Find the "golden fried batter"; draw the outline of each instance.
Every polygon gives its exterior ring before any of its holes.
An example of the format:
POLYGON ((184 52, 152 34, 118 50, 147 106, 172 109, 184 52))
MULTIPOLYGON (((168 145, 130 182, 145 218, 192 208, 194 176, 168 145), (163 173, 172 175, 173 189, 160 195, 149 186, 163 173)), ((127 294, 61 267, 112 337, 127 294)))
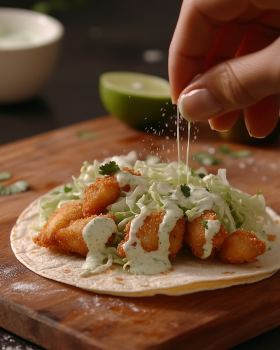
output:
MULTIPOLYGON (((142 226, 136 234, 137 238, 139 239, 144 250, 148 252, 155 251, 158 249, 158 243, 159 239, 158 234, 159 227, 163 220, 164 216, 166 212, 162 211, 160 212, 154 212, 147 216, 142 226)), ((170 243, 169 252, 170 250, 169 258, 175 257, 177 253, 182 246, 183 237, 185 229, 185 221, 184 217, 178 220, 174 228, 171 232, 169 238, 170 243)), ((131 222, 129 222, 126 227, 127 232, 124 240, 119 244, 117 249, 119 253, 122 257, 126 257, 126 255, 123 248, 123 244, 129 239, 129 234, 131 222)))
POLYGON ((59 208, 51 215, 41 231, 37 236, 33 237, 33 240, 35 244, 49 248, 57 247, 54 237, 55 233, 59 230, 69 225, 70 221, 79 219, 83 217, 82 208, 83 205, 81 201, 72 201, 74 202, 69 202, 65 204, 59 208))
MULTIPOLYGON (((74 252, 86 256, 88 249, 82 235, 84 227, 93 219, 98 215, 94 215, 86 218, 82 218, 82 202, 79 201, 75 202, 70 202, 65 204, 60 208, 58 209, 52 214, 42 230, 37 236, 32 238, 35 244, 51 249, 56 248, 68 252, 74 252)), ((115 215, 99 215, 102 217, 110 218, 116 221, 115 215)), ((113 235, 108 239, 108 243, 114 241, 113 235)))
POLYGON ((256 257, 265 253, 266 249, 266 245, 264 241, 257 238, 257 236, 252 232, 246 231, 242 229, 236 231, 229 236, 224 242, 221 249, 218 254, 218 258, 223 262, 228 263, 234 263, 238 264, 246 262, 253 262, 256 257))
POLYGON ((105 212, 108 205, 115 203, 117 199, 121 196, 121 189, 118 182, 114 176, 110 175, 95 179, 97 180, 92 184, 85 189, 84 194, 83 209, 83 213, 84 217, 86 217, 94 215, 98 215, 105 212))
POLYGON ((136 170, 126 167, 125 167, 121 169, 123 170, 121 171, 126 171, 133 175, 137 176, 141 176, 141 174, 139 170, 136 172, 134 171, 136 170))
MULTIPOLYGON (((206 210, 202 215, 191 222, 186 222, 186 231, 184 239, 184 243, 191 248, 193 254, 200 259, 203 255, 203 247, 206 242, 205 233, 205 227, 199 222, 205 220, 217 220, 217 215, 211 210, 206 210)), ((220 231, 214 235, 213 240, 213 247, 210 256, 206 259, 210 259, 214 257, 216 251, 220 250, 224 241, 228 236, 227 231, 221 223, 220 231)))
MULTIPOLYGON (((93 216, 73 221, 66 227, 59 230, 55 233, 55 240, 59 249, 69 252, 74 252, 86 256, 88 252, 88 248, 83 238, 83 228, 93 219, 97 217, 97 215, 93 215, 93 216)), ((102 217, 110 218, 116 221, 115 216, 111 215, 99 215, 102 217)), ((109 239, 108 242, 109 243, 114 240, 113 234, 109 239)))

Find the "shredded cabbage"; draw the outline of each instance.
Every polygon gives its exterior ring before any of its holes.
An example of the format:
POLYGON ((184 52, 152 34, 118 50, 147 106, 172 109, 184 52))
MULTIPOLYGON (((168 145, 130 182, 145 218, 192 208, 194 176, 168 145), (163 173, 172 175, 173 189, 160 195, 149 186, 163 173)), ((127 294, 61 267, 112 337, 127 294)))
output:
POLYGON ((218 218, 230 233, 237 229, 243 229, 254 232, 262 239, 266 239, 263 230, 264 224, 271 221, 266 211, 265 199, 261 193, 251 196, 230 187, 226 175, 226 169, 219 169, 217 175, 208 174, 204 168, 195 169, 188 169, 184 162, 159 163, 157 159, 148 159, 144 161, 137 160, 136 152, 132 151, 128 154, 105 159, 102 164, 96 160, 91 164, 85 161, 81 169, 81 175, 77 178, 73 177, 73 183, 61 186, 41 198, 39 204, 39 212, 42 223, 46 221, 53 212, 67 202, 77 200, 82 200, 84 195, 84 189, 95 181, 99 177, 103 177, 99 173, 100 165, 112 160, 116 162, 120 168, 128 167, 140 172, 144 180, 143 184, 136 187, 107 208, 111 214, 115 215, 119 231, 123 232, 127 223, 140 213, 141 204, 147 206, 150 212, 164 210, 164 202, 168 199, 172 199, 184 210, 185 216, 190 221, 201 215, 208 199, 211 197, 212 203, 211 209, 217 214, 218 218), (197 193, 195 197, 184 198, 179 187, 184 184, 188 184, 191 193, 197 193))

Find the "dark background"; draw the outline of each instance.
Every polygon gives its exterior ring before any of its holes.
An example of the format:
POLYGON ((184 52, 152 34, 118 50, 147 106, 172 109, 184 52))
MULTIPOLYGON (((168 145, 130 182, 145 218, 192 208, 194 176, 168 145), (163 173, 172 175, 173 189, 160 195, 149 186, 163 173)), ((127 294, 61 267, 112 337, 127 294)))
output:
MULTIPOLYGON (((62 22, 65 28, 65 35, 60 56, 55 72, 41 93, 35 98, 20 104, 8 105, 0 105, 0 144, 3 144, 82 121, 102 116, 107 114, 99 99, 98 84, 100 74, 109 71, 131 71, 155 75, 168 79, 167 61, 168 49, 178 17, 182 0, 89 0, 85 3, 64 9, 53 9, 50 14, 62 22), (160 50, 161 59, 154 62, 149 62, 142 57, 146 50, 160 50)), ((234 350, 249 350, 280 349, 280 327, 269 332, 234 348, 234 350)), ((8 349, 23 350, 39 349, 39 347, 26 342, 0 328, 0 346, 2 350, 8 349)), ((1 7, 18 7, 31 9, 35 2, 22 0, 1 0, 1 7)), ((73 2, 65 0, 68 4, 73 2)))
MULTIPOLYGON (((180 10, 181 0, 87 0, 84 5, 74 6, 66 10, 53 10, 50 14, 62 22, 65 28, 65 35, 59 60, 55 71, 50 80, 38 97, 30 101, 23 103, 11 105, 0 105, 0 144, 6 143, 67 125, 90 119, 108 114, 99 100, 98 84, 100 73, 111 71, 131 71, 156 75, 168 79, 167 61, 168 49, 180 10), (147 50, 160 50, 163 56, 161 61, 150 63, 143 59, 143 53, 147 50)), ((35 1, 5 0, 0 2, 2 7, 11 7, 32 8, 35 1)))

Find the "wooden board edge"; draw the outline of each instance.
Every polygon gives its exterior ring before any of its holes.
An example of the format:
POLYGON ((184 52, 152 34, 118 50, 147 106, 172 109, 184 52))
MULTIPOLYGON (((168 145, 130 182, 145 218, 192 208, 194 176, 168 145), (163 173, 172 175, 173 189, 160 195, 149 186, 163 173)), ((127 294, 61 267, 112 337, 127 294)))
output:
POLYGON ((107 350, 91 338, 84 336, 65 326, 44 316, 37 315, 30 309, 19 306, 12 302, 7 302, 0 297, 0 327, 21 337, 46 349, 60 350, 63 348, 69 350, 75 350, 81 348, 84 350, 107 350), (9 319, 5 316, 9 314, 9 319))

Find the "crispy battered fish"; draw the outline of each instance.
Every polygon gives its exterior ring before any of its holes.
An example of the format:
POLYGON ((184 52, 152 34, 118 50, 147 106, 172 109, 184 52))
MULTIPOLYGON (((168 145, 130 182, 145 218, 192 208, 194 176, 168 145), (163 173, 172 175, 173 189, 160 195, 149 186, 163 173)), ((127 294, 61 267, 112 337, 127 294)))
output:
POLYGON ((107 206, 116 202, 116 201, 121 195, 121 189, 117 180, 114 176, 110 175, 109 176, 105 176, 101 178, 97 178, 95 182, 87 187, 84 192, 83 209, 83 213, 84 217, 86 217, 94 215, 98 215, 105 212, 107 206))
MULTIPOLYGON (((65 203, 62 207, 57 209, 50 217, 40 233, 33 238, 34 243, 40 246, 51 249, 56 248, 68 252, 74 252, 86 256, 88 249, 82 235, 83 229, 89 222, 98 215, 93 215, 83 219, 82 208, 82 202, 78 201, 65 203)), ((111 215, 101 215, 99 216, 110 218, 116 221, 115 216, 111 215)), ((113 235, 108 239, 108 243, 114 240, 113 235)))
MULTIPOLYGON (((93 219, 97 217, 97 215, 93 215, 93 216, 73 221, 66 227, 59 230, 55 233, 55 240, 58 245, 59 249, 69 252, 74 252, 86 256, 88 252, 88 248, 83 238, 83 230, 86 225, 93 219)), ((116 221, 115 216, 107 214, 108 215, 99 215, 99 217, 103 217, 110 218, 116 221)), ((113 235, 109 238, 108 243, 111 243, 114 239, 113 235)))
MULTIPOLYGON (((84 192, 83 209, 83 214, 85 218, 92 215, 98 215, 102 213, 106 212, 106 208, 111 204, 115 203, 118 198, 122 195, 121 191, 129 191, 131 186, 127 185, 121 188, 117 180, 113 175, 110 175, 95 179, 97 180, 92 184, 86 188, 84 192)), ((126 171, 133 175, 137 176, 141 176, 141 172, 135 172, 134 170, 127 167, 123 167, 122 171, 126 171)))
POLYGON ((251 232, 242 229, 234 232, 227 238, 225 240, 220 251, 218 253, 218 257, 222 262, 229 263, 234 263, 238 264, 246 262, 253 262, 256 257, 265 253, 266 249, 266 243, 262 240, 258 239, 255 233, 251 232))
MULTIPOLYGON (((199 222, 205 220, 218 220, 217 215, 211 210, 206 210, 202 215, 191 222, 186 222, 186 230, 184 240, 187 246, 191 248, 192 252, 196 257, 201 258, 204 252, 203 247, 206 242, 205 233, 205 227, 199 222)), ((215 252, 220 250, 222 246, 225 239, 229 236, 226 230, 222 224, 218 233, 214 235, 213 240, 213 247, 210 256, 206 259, 210 259, 215 256, 215 252)))
MULTIPOLYGON (((158 249, 158 243, 159 239, 158 235, 159 227, 163 220, 165 214, 165 210, 160 212, 154 212, 147 216, 139 230, 136 234, 137 237, 140 241, 143 249, 148 252, 155 251, 158 249)), ((170 250, 169 258, 174 258, 182 246, 183 239, 185 228, 185 221, 184 217, 177 221, 176 225, 170 234, 169 239, 170 243, 169 252, 170 250)), ((126 255, 123 248, 123 244, 129 239, 129 235, 131 224, 131 222, 129 222, 126 227, 126 235, 124 240, 119 244, 117 249, 119 253, 122 257, 126 257, 126 255)))
POLYGON ((81 201, 72 201, 74 202, 69 202, 65 204, 59 208, 51 215, 41 231, 37 236, 33 237, 34 244, 48 248, 54 248, 58 246, 54 239, 55 235, 54 234, 59 230, 68 226, 72 220, 75 220, 83 218, 83 214, 82 210, 83 204, 81 201))

